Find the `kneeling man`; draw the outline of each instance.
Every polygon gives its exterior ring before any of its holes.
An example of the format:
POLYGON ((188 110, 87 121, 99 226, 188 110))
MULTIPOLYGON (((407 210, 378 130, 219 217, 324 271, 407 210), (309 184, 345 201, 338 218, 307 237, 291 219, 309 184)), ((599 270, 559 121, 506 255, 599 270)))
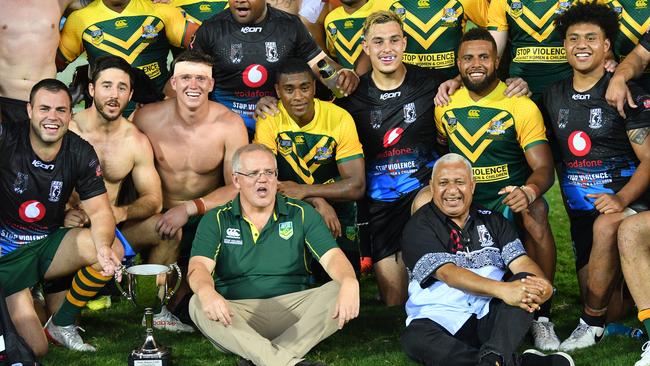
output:
POLYGON ((232 159, 233 174, 231 179, 239 192, 235 199, 206 213, 200 223, 193 243, 187 280, 195 294, 190 301, 190 316, 202 333, 221 351, 234 353, 246 360, 240 360, 239 365, 320 365, 301 359, 309 350, 359 314, 359 286, 351 265, 335 241, 320 215, 309 204, 277 194, 277 168, 275 156, 266 146, 252 143, 237 150, 232 159), (330 277, 335 280, 317 288, 308 289, 307 254, 317 259, 330 277))
POLYGON ((412 359, 427 365, 574 365, 569 355, 559 353, 546 356, 534 350, 527 350, 520 358, 516 351, 531 325, 533 314, 552 295, 552 287, 537 264, 527 255, 515 230, 502 215, 471 205, 475 184, 470 163, 461 155, 450 153, 437 160, 433 168, 430 186, 433 199, 417 211, 408 222, 403 232, 402 248, 404 261, 410 273, 409 298, 406 305, 407 327, 401 339, 406 352, 412 359), (509 278, 503 278, 509 269, 514 274, 509 278))

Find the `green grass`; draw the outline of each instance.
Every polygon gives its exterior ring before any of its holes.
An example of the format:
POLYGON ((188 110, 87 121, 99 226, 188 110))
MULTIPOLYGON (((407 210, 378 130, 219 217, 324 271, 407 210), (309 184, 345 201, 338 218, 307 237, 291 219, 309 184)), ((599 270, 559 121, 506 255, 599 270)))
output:
MULTIPOLYGON (((311 359, 320 360, 331 365, 360 365, 364 366, 385 365, 413 365, 401 350, 398 337, 404 326, 405 312, 400 308, 385 308, 375 300, 376 292, 373 278, 363 278, 362 283, 362 306, 360 316, 341 331, 320 344, 307 356, 311 359)), ((83 336, 90 343, 98 347, 97 354, 83 354, 52 346, 49 353, 42 361, 47 365, 125 365, 130 350, 140 345, 144 338, 144 330, 140 325, 142 314, 136 312, 128 302, 121 301, 108 310, 97 312, 85 311, 81 322, 87 331, 83 336)), ((553 316, 560 339, 567 337, 576 325, 580 311, 577 285, 570 242, 567 218, 556 185, 547 197, 551 208, 551 221, 558 248, 558 262, 556 278, 557 295, 554 302, 553 316)), ((154 334, 160 343, 172 348, 175 365, 234 365, 237 358, 220 354, 200 334, 182 335, 159 331, 154 334)), ((631 365, 639 358, 641 342, 626 338, 613 336, 605 339, 596 346, 572 354, 577 365, 594 366, 631 365)), ((639 326, 633 315, 625 320, 625 324, 639 326)), ((521 349, 531 345, 526 343, 521 349)))

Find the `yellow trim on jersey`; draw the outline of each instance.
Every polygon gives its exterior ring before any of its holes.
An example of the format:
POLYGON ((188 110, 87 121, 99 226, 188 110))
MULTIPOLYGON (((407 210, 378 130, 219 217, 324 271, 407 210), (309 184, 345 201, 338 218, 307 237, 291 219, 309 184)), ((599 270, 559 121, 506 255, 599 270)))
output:
MULTIPOLYGON (((405 20, 404 25, 405 32, 425 49, 429 49, 434 42, 448 29, 444 27, 438 27, 433 33, 427 37, 420 34, 421 33, 428 33, 440 20, 445 14, 445 8, 452 8, 460 2, 456 0, 449 0, 433 17, 426 22, 424 22, 410 12, 407 12, 404 19, 413 23, 418 29, 413 28, 405 20)), ((457 9, 455 15, 459 15, 460 8, 457 9)))

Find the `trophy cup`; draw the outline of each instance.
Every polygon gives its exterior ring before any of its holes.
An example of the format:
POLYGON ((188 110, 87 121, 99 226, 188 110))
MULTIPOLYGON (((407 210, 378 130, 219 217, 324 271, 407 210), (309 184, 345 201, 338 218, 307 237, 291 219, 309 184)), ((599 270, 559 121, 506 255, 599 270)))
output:
POLYGON ((143 345, 138 349, 133 350, 129 356, 128 366, 171 366, 171 354, 167 349, 156 342, 153 336, 153 309, 166 304, 180 286, 181 274, 180 268, 175 264, 169 265, 148 264, 134 266, 121 270, 122 280, 126 282, 125 290, 117 280, 116 285, 122 295, 133 303, 139 309, 144 309, 146 328, 146 337, 143 345), (173 288, 170 286, 174 269, 177 277, 173 288))

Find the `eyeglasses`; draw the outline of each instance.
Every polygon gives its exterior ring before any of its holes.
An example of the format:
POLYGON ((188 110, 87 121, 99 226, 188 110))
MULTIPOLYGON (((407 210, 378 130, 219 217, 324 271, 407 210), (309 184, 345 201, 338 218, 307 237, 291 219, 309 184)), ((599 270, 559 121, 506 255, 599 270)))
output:
POLYGON ((243 176, 257 180, 264 176, 267 178, 272 179, 277 177, 278 173, 279 172, 275 169, 265 169, 267 170, 255 171, 247 173, 235 171, 234 173, 243 176))

